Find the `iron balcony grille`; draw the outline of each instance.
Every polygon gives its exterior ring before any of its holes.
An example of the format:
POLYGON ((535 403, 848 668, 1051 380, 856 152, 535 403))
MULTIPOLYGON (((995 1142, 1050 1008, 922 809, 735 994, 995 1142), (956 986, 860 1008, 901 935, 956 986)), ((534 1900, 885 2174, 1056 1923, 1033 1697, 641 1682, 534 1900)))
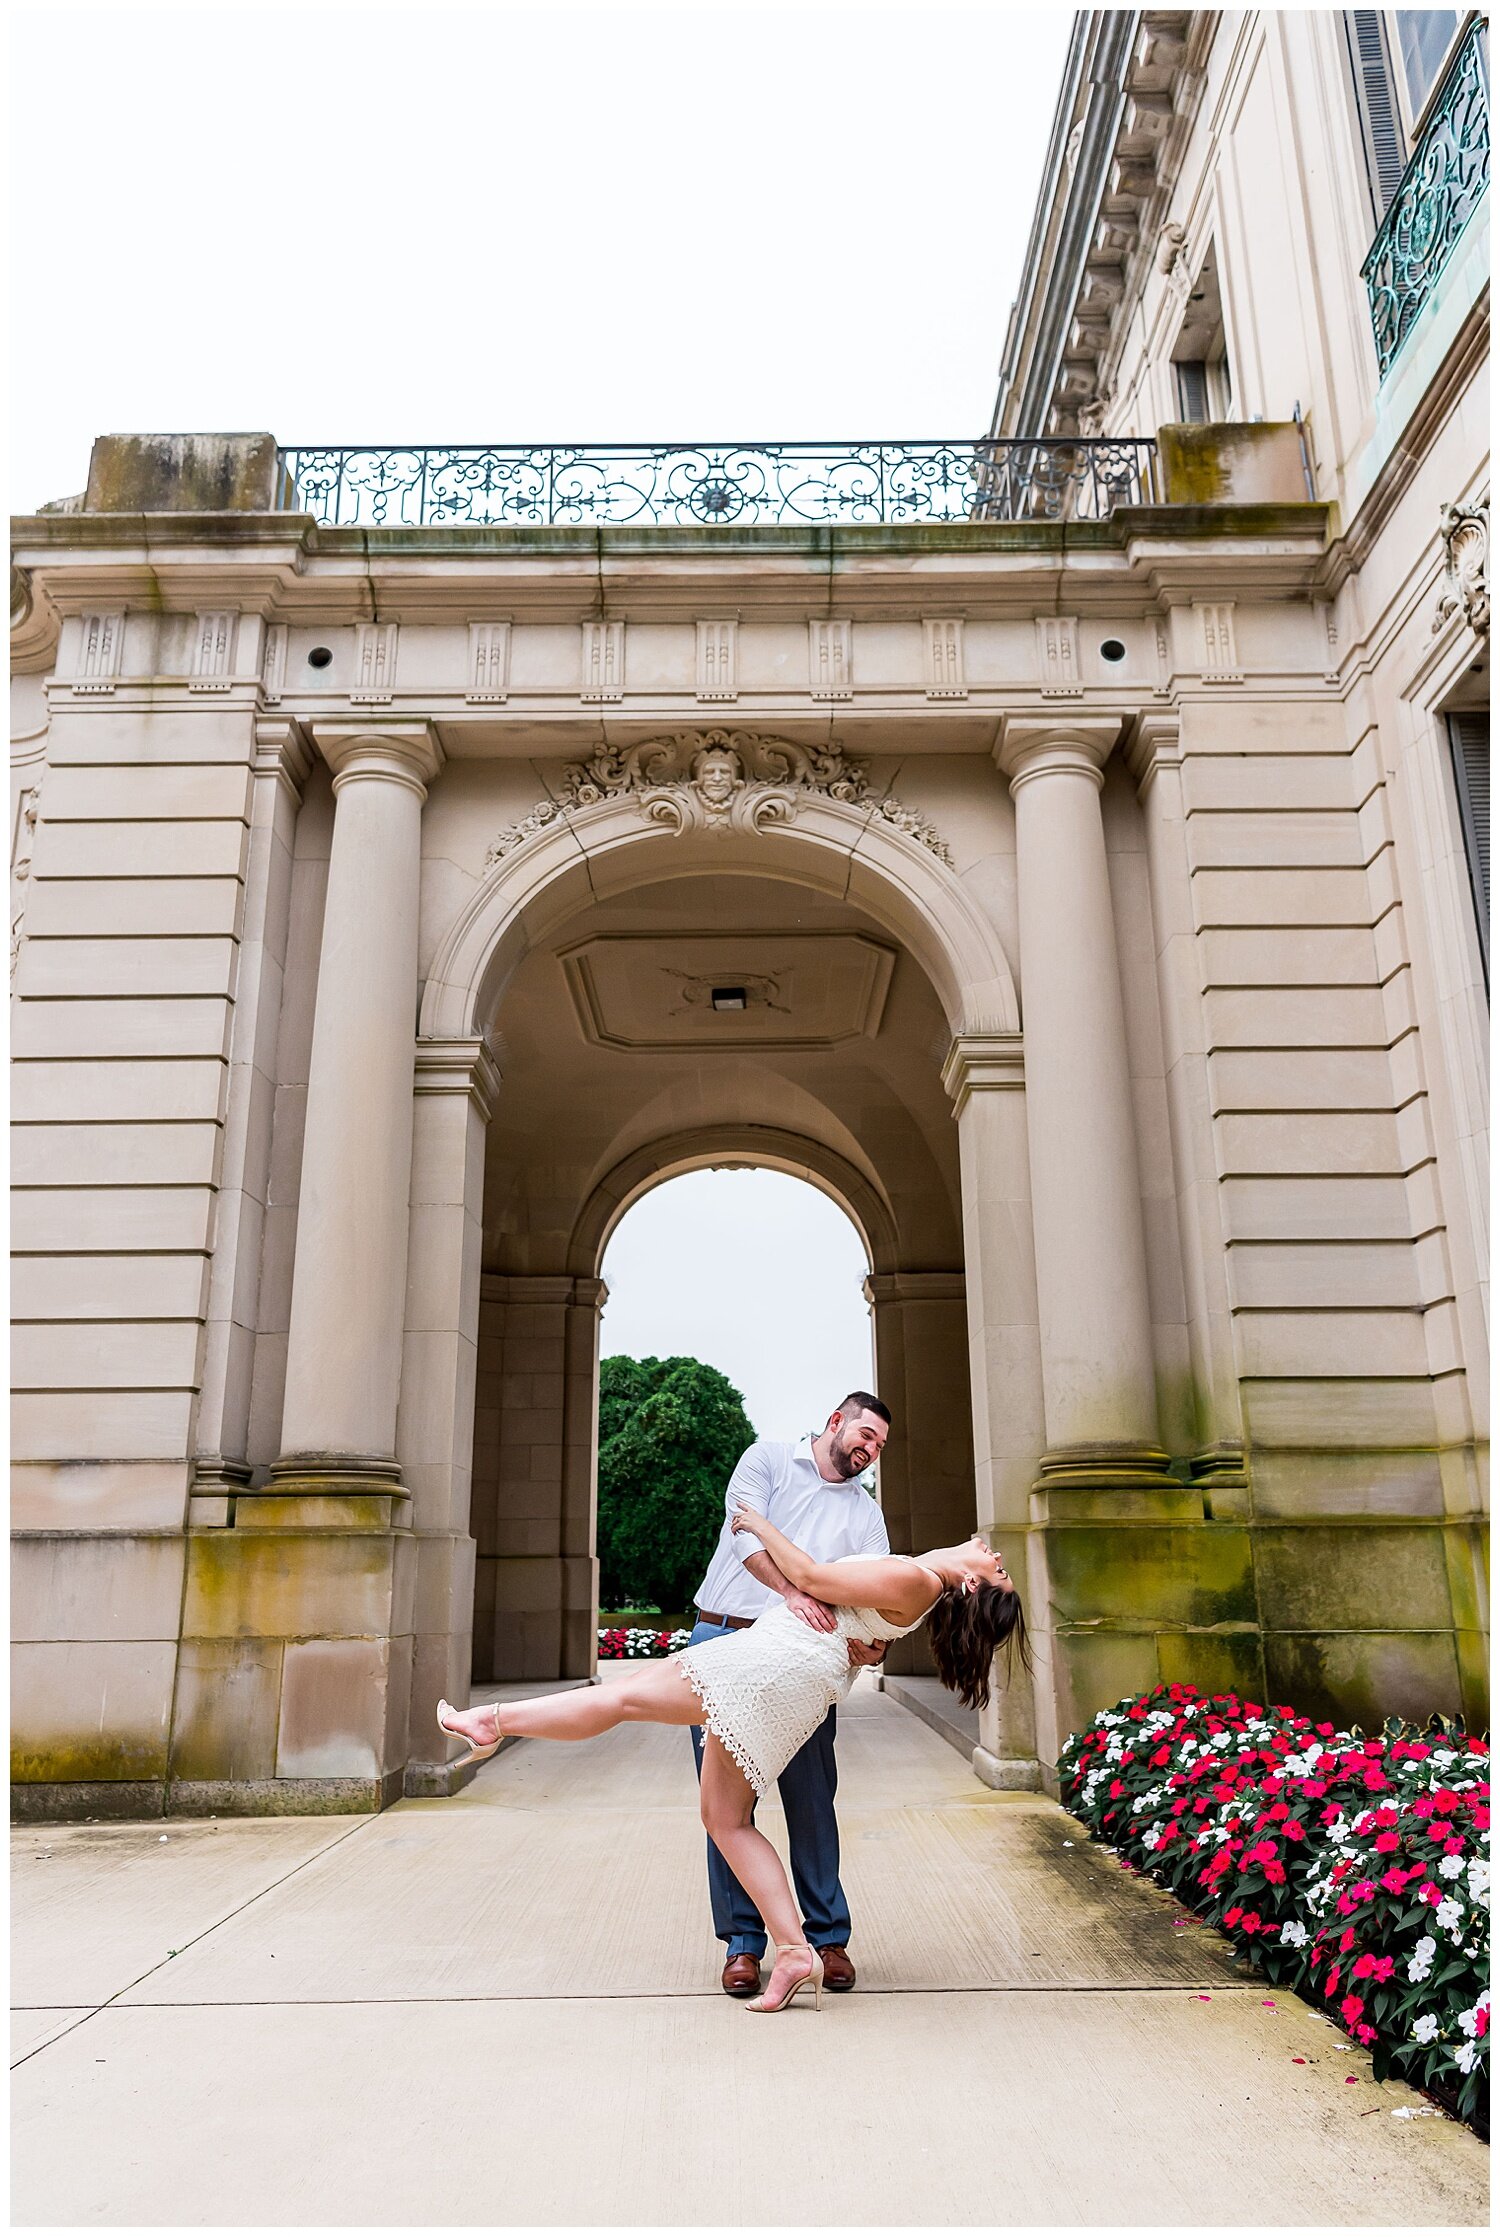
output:
POLYGON ((1476 19, 1460 44, 1446 72, 1419 143, 1403 175, 1362 269, 1368 292, 1380 378, 1384 379, 1438 280, 1470 218, 1488 189, 1489 153, 1486 31, 1482 19, 1476 19))
POLYGON ((1118 506, 1154 502, 1157 494, 1156 445, 1151 439, 1061 440, 595 445, 301 447, 281 451, 283 509, 313 514, 322 524, 367 526, 620 524, 729 526, 1086 520, 1103 520, 1118 506))

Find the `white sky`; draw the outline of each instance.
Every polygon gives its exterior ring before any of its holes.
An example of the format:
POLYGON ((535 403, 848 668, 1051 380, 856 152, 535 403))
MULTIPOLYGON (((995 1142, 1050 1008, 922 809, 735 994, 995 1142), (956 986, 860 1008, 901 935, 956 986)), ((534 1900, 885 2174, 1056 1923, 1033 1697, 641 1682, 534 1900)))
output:
POLYGON ((601 1269, 610 1294, 602 1319, 601 1354, 694 1356, 720 1369, 741 1392, 756 1434, 788 1441, 822 1424, 849 1388, 869 1388, 872 1369, 869 1309, 860 1290, 869 1265, 857 1232, 839 1207, 808 1183, 770 1171, 703 1171, 661 1184, 627 1212, 610 1240, 601 1269))
POLYGON ((83 488, 92 436, 103 431, 270 429, 284 444, 950 436, 984 431, 1061 73, 1072 12, 975 0, 968 6, 690 6, 354 5, 81 8, 50 0, 12 9, 14 505, 21 510, 83 488))
MULTIPOLYGON (((284 444, 920 437, 977 434, 986 428, 1071 25, 1070 9, 970 5, 630 6, 417 5, 76 7, 50 0, 12 9, 13 504, 20 511, 83 488, 93 435, 107 431, 270 429, 284 444)), ((775 1174, 691 1175, 652 1194, 621 1226, 606 1261, 608 1349, 703 1356, 737 1382, 759 1433, 795 1437, 871 1371, 861 1247, 843 1215, 815 1190, 775 1174)))

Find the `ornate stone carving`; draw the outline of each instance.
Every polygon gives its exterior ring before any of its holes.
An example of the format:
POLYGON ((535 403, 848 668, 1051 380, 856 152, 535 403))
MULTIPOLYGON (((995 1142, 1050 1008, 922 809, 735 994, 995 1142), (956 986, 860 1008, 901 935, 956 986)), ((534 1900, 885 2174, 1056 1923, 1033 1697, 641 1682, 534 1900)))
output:
POLYGON ((927 818, 890 795, 871 793, 864 764, 847 758, 839 745, 804 747, 786 739, 718 730, 686 730, 632 746, 603 746, 585 761, 567 765, 557 794, 497 835, 486 857, 489 865, 505 859, 534 836, 575 813, 612 799, 633 798, 645 820, 670 830, 755 831, 790 822, 805 803, 822 798, 854 806, 916 840, 951 868, 951 851, 927 818))
POLYGON ((1443 505, 1440 512, 1440 526, 1444 547, 1445 567, 1444 580, 1433 622, 1433 634, 1439 633, 1453 616, 1460 613, 1476 633, 1487 636, 1489 623, 1488 568, 1488 523, 1489 497, 1471 506, 1443 505))

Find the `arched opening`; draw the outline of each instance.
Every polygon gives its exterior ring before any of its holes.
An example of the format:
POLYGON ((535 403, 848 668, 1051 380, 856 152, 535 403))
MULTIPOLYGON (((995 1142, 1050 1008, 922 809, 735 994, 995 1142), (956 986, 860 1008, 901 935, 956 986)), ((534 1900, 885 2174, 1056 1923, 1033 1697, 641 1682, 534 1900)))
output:
POLYGON ((957 1126, 941 1072, 954 1027, 927 967, 851 889, 846 862, 835 893, 787 876, 784 865, 692 858, 650 842, 639 850, 656 877, 552 895, 496 969, 494 949, 472 959, 470 1029, 483 1031, 504 1076, 486 1138, 471 1525, 476 1547, 473 1670, 476 1682, 585 1676, 593 1667, 598 1602, 595 1516, 597 1385, 605 1252, 631 1207, 672 1177, 728 1163, 807 1181, 846 1214, 863 1247, 876 1383, 898 1422, 881 1468, 881 1494, 893 1543, 900 1551, 967 1531, 976 1521, 957 1126))
POLYGON ((681 1620, 709 1563, 723 1522, 723 1488, 746 1445, 756 1437, 790 1444, 817 1432, 846 1391, 870 1388, 874 1375, 868 1298, 869 1250, 831 1192, 783 1171, 716 1162, 663 1179, 636 1196, 610 1230, 602 1265, 608 1295, 601 1322, 598 1530, 601 1622, 681 1620), (694 1406, 690 1438, 702 1441, 683 1451, 675 1426, 657 1467, 643 1443, 657 1409, 635 1418, 645 1394, 665 1388, 694 1406))

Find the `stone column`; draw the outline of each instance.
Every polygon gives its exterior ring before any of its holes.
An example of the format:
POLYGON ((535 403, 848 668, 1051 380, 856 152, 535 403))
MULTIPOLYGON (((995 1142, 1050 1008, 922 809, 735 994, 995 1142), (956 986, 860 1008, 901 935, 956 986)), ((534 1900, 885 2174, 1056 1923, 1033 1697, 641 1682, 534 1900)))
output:
POLYGON ((401 1484, 412 1494, 416 1563, 411 1711, 405 1789, 408 1794, 447 1793, 454 1784, 445 1763, 458 1747, 442 1747, 434 1719, 439 1697, 462 1701, 470 1683, 474 1610, 475 1544, 470 1528, 481 1267, 485 1137, 501 1076, 483 1040, 418 1040, 405 1319, 397 1440, 401 1484))
POLYGON ((1214 1143, 1207 1032, 1191 891, 1191 853, 1187 836, 1179 717, 1176 711, 1148 710, 1135 717, 1128 739, 1129 767, 1138 787, 1144 820, 1165 1061, 1169 1121, 1193 1373, 1197 1437, 1192 1468, 1216 1519, 1248 1514, 1248 1479, 1230 1320, 1226 1248, 1214 1143))
POLYGON ((1121 728, 1116 719, 1008 720, 998 756, 1015 801, 1028 1135, 1047 1447, 1037 1488, 1055 1515, 1058 1494, 1082 1493, 1085 1509, 1123 1494, 1127 1513, 1134 1493, 1175 1493, 1159 1438, 1145 1242, 1131 1101, 1128 1057, 1100 803, 1103 765, 1121 728))
MULTIPOLYGON (((894 1552, 911 1552, 962 1540, 976 1524, 971 1417, 966 1355, 965 1286, 962 1272, 905 1270, 870 1275, 862 1289, 872 1309, 875 1387, 892 1410, 894 1427, 880 1466, 881 1502, 894 1552)), ((933 1671, 924 1631, 892 1645, 884 1667, 892 1674, 933 1671)))
POLYGON ((318 725, 315 740, 334 770, 336 808, 319 967, 294 1265, 281 1455, 272 1473, 277 1491, 367 1492, 397 1487, 396 1418, 400 1382, 413 1128, 413 1029, 416 1000, 421 807, 442 757, 427 724, 371 732, 362 726, 318 725))
POLYGON ((1027 1147, 1027 1110, 1020 1035, 962 1035, 951 1045, 942 1081, 953 1102, 959 1137, 977 1520, 1021 1589, 1037 1668, 1032 1681, 1016 1663, 1009 1685, 997 1688, 983 1716, 973 1767, 984 1782, 996 1788, 1036 1788, 1043 1782, 1039 1754, 1054 1760, 1058 1743, 1051 1703, 1048 1581, 1032 1524, 1030 1490, 1045 1439, 1027 1147))
POLYGON ((597 1278, 539 1274, 484 1275, 482 1279, 474 1467, 473 1529, 478 1555, 473 1673, 477 1682, 590 1676, 594 1673, 598 1606, 596 1540, 598 1322, 607 1291, 597 1278))
POLYGON ((225 1134, 215 1212, 215 1242, 210 1269, 191 1514, 196 1526, 228 1521, 232 1496, 251 1481, 247 1453, 256 1313, 256 1281, 262 1246, 276 1077, 276 1053, 290 908, 292 861, 296 822, 312 756, 298 723, 281 715, 256 718, 250 820, 225 1115, 225 1134))

